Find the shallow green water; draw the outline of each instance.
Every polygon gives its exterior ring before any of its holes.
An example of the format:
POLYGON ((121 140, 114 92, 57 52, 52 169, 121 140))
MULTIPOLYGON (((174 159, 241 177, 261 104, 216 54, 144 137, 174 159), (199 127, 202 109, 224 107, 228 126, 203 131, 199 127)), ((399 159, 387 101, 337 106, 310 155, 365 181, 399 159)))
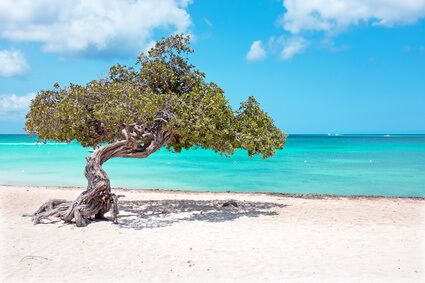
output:
MULTIPOLYGON (((226 158, 207 150, 192 150, 177 154, 162 150, 145 159, 112 159, 103 166, 110 176, 112 187, 180 189, 203 191, 257 191, 303 193, 395 195, 400 196, 425 196, 425 135, 344 135, 338 136, 316 135, 290 135, 285 148, 272 159, 248 158, 245 152, 239 151, 231 158, 226 158)), ((80 186, 86 186, 86 181, 83 172, 85 164, 85 156, 89 155, 88 149, 81 147, 78 143, 65 144, 59 143, 35 144, 35 140, 23 135, 0 135, 0 184, 80 186)))

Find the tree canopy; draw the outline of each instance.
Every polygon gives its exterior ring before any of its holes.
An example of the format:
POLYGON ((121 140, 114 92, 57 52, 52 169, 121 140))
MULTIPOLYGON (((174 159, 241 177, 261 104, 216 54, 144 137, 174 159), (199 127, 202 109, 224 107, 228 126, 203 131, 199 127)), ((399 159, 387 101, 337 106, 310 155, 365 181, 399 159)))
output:
POLYGON ((134 149, 142 151, 157 135, 167 133, 167 142, 162 143, 170 150, 178 152, 194 147, 209 149, 228 155, 232 154, 238 148, 247 149, 249 156, 260 155, 265 158, 275 155, 275 150, 283 148, 286 135, 274 125, 272 118, 262 109, 254 97, 250 97, 240 105, 239 109, 233 110, 220 87, 214 83, 205 81, 205 74, 190 63, 188 57, 193 51, 190 45, 190 37, 183 35, 174 35, 159 41, 145 54, 139 55, 134 66, 116 65, 112 66, 107 77, 89 82, 85 85, 73 84, 63 87, 56 84, 52 89, 40 91, 32 101, 27 117, 25 128, 28 133, 37 135, 39 139, 66 142, 76 140, 84 146, 94 146, 106 143, 112 143, 125 139, 134 141, 134 149))

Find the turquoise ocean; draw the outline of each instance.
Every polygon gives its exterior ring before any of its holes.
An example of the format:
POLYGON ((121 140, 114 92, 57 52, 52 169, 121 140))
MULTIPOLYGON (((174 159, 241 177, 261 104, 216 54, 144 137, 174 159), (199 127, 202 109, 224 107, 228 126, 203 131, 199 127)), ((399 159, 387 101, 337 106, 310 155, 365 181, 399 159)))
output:
MULTIPOLYGON (((263 161, 260 157, 248 158, 245 151, 238 151, 230 159, 208 150, 188 150, 178 154, 169 152, 164 149, 145 159, 111 159, 104 166, 113 187, 170 189, 202 191, 269 192, 310 193, 347 195, 425 196, 425 135, 289 135, 284 150, 279 151, 276 156, 263 161)), ((35 139, 24 135, 0 135, 0 184, 15 185, 31 185, 86 186, 86 180, 84 176, 85 156, 90 155, 89 150, 76 143, 58 143, 36 144, 35 139)))

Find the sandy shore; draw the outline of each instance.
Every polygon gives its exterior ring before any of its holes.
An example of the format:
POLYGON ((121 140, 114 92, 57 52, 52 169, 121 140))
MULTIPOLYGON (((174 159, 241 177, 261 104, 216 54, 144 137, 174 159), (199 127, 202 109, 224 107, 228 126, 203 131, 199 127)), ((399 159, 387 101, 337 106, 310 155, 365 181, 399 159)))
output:
POLYGON ((313 199, 261 194, 207 193, 169 191, 115 190, 127 196, 121 200, 121 212, 118 226, 108 222, 92 222, 88 227, 79 228, 59 222, 33 226, 29 218, 21 217, 23 213, 33 212, 41 204, 49 198, 74 199, 81 190, 77 188, 25 187, 0 186, 1 282, 225 282, 425 282, 425 201, 418 199, 386 198, 335 198, 313 199), (222 207, 224 200, 234 199, 239 207, 222 207))

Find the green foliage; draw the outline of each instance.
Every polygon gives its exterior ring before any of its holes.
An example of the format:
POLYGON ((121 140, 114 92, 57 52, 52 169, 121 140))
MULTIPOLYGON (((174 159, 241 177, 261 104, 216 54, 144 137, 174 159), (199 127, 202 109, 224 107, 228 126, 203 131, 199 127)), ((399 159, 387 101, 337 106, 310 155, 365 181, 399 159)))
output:
POLYGON ((138 56, 135 68, 117 64, 111 67, 107 78, 93 81, 84 86, 72 84, 63 88, 56 84, 52 90, 40 91, 33 100, 26 121, 26 131, 31 134, 37 134, 40 139, 62 141, 76 140, 85 146, 93 146, 107 142, 112 142, 123 139, 121 129, 123 124, 151 125, 160 112, 171 113, 173 118, 165 126, 154 130, 171 132, 173 137, 167 144, 167 149, 179 152, 184 148, 198 147, 210 149, 230 156, 237 148, 247 149, 249 156, 261 154, 265 158, 273 156, 276 150, 283 148, 286 136, 274 125, 273 121, 260 107, 258 102, 252 97, 242 103, 237 111, 232 110, 222 90, 216 84, 205 82, 205 75, 189 63, 188 56, 192 51, 189 36, 175 35, 157 42, 155 46, 145 54, 138 56))

